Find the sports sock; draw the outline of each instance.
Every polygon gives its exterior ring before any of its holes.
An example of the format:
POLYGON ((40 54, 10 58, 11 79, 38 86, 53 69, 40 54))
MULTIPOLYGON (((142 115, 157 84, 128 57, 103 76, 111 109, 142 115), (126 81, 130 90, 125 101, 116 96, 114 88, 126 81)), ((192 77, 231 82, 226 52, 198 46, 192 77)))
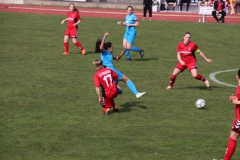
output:
POLYGON ((138 92, 134 84, 131 80, 127 81, 126 83, 128 87, 134 94, 135 96, 138 92))
POLYGON ((75 45, 81 50, 83 50, 83 48, 81 44, 82 43, 76 42, 75 45))
POLYGON ((130 51, 128 49, 125 53, 125 54, 128 59, 131 58, 130 55, 130 51))
POLYGON ((196 77, 193 77, 198 80, 200 80, 204 82, 207 80, 201 75, 199 74, 198 73, 196 77))
POLYGON ((171 75, 170 78, 169 86, 171 86, 172 87, 175 81, 176 77, 177 76, 171 75))
POLYGON ((134 46, 131 46, 131 49, 129 50, 137 52, 141 52, 141 49, 138 48, 134 46))
POLYGON ((227 146, 225 155, 224 160, 230 160, 232 156, 233 155, 236 148, 236 142, 237 140, 230 137, 229 136, 229 141, 228 146, 227 146))
POLYGON ((69 53, 69 45, 67 41, 65 44, 64 42, 64 48, 65 52, 69 53))

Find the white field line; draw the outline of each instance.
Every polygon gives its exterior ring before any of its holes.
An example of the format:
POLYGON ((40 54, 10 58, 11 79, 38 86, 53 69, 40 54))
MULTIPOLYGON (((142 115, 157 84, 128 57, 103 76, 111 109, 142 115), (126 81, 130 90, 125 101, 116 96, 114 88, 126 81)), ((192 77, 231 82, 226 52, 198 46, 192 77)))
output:
POLYGON ((219 84, 225 85, 231 87, 237 87, 237 86, 225 83, 218 80, 217 80, 215 76, 218 74, 225 72, 230 72, 239 70, 237 69, 229 69, 231 70, 226 70, 222 71, 214 72, 209 75, 210 79, 215 82, 219 84))

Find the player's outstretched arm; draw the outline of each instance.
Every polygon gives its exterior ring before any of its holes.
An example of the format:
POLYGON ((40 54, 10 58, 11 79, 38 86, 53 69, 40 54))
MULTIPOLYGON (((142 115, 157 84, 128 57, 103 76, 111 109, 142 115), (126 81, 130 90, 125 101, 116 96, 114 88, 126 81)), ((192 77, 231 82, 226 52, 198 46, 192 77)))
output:
POLYGON ((67 21, 68 21, 67 17, 66 19, 62 20, 61 24, 64 24, 66 20, 67 21))
POLYGON ((212 59, 208 59, 204 54, 203 52, 198 49, 197 54, 198 52, 200 56, 206 61, 210 63, 213 62, 212 59))
POLYGON ((109 34, 107 31, 104 35, 104 36, 101 43, 100 48, 101 52, 104 52, 104 45, 106 38, 109 34))
POLYGON ((101 105, 102 101, 102 98, 100 92, 100 88, 98 87, 95 88, 98 98, 99 105, 101 105))
POLYGON ((118 56, 114 56, 113 59, 117 61, 120 59, 121 59, 121 58, 127 50, 125 48, 118 56))

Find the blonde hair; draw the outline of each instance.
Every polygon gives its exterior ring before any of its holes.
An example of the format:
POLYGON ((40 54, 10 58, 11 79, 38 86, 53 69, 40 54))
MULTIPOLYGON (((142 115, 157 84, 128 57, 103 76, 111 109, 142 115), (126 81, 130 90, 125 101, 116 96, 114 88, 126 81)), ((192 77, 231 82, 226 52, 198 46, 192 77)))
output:
POLYGON ((100 59, 96 59, 93 61, 93 65, 97 68, 102 68, 103 64, 102 60, 100 59))

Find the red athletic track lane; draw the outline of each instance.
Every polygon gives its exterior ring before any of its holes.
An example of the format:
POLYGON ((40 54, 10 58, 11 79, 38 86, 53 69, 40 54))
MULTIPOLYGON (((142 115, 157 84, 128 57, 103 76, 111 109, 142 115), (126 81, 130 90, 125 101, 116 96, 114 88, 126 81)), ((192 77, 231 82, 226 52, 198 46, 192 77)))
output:
MULTIPOLYGON (((60 7, 38 6, 17 5, 11 4, 0 4, 0 12, 14 12, 27 13, 46 14, 61 15, 65 16, 67 11, 68 11, 68 7, 62 8, 64 7, 60 7)), ((198 22, 198 21, 201 16, 196 13, 192 13, 184 12, 186 13, 178 12, 153 12, 152 20, 169 21, 193 22, 198 22)), ((113 18, 124 19, 127 13, 125 10, 103 9, 82 8, 78 8, 82 17, 87 17, 108 18, 113 18)), ((240 23, 240 14, 230 15, 229 13, 225 18, 225 23, 240 23)), ((140 20, 141 20, 143 13, 143 11, 134 11, 134 12, 140 20)), ((216 23, 212 16, 207 16, 206 21, 207 22, 216 23)))

